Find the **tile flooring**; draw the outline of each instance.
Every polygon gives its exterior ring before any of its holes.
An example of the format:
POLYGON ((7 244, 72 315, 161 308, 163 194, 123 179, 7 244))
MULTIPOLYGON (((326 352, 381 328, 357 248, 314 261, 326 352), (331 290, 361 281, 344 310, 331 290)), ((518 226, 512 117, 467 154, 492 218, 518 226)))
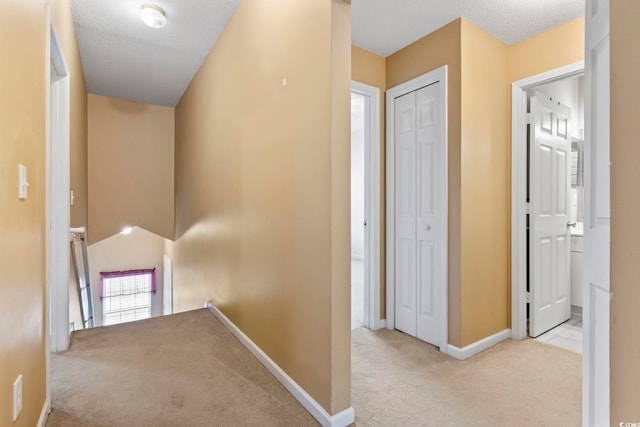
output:
POLYGON ((364 326, 364 261, 356 258, 352 258, 351 269, 351 328, 354 329, 364 326))
POLYGON ((536 340, 567 349, 580 353, 582 353, 583 338, 582 323, 582 318, 572 316, 570 319, 555 328, 550 330, 536 338, 536 340))

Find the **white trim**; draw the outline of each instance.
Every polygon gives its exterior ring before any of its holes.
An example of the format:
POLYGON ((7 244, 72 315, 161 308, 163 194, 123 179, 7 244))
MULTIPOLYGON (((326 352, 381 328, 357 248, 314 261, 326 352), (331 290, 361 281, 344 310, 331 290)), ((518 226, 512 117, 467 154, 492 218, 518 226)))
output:
POLYGON ((205 305, 230 331, 271 373, 300 403, 319 423, 326 427, 344 427, 352 424, 355 420, 355 413, 354 408, 350 407, 332 416, 299 385, 290 377, 265 353, 212 303, 209 299, 205 305))
POLYGON ((459 348, 450 344, 448 346, 448 355, 449 355, 459 360, 465 360, 497 344, 510 338, 511 338, 511 329, 506 329, 502 331, 473 343, 462 348, 459 348))
POLYGON ((69 149, 69 75, 62 48, 58 41, 51 17, 51 7, 48 2, 45 6, 45 101, 45 124, 46 128, 45 145, 46 160, 45 165, 45 215, 46 279, 44 324, 45 336, 45 386, 46 406, 50 407, 51 391, 51 365, 50 352, 68 348, 69 299, 68 292, 70 256, 68 243, 70 182, 69 149), (54 83, 51 78, 52 71, 59 78, 54 83))
MULTIPOLYGON (((386 91, 386 127, 387 131, 386 148, 386 282, 386 328, 395 330, 395 186, 395 134, 394 130, 395 98, 429 85, 438 81, 442 81, 442 106, 445 119, 444 129, 445 137, 445 159, 448 159, 448 67, 444 66, 394 87, 386 91)), ((441 300, 442 326, 440 351, 447 353, 448 333, 448 167, 445 161, 443 201, 444 210, 443 215, 443 232, 444 238, 442 239, 443 263, 442 267, 444 280, 441 300)))
POLYGON ((50 410, 50 401, 47 397, 44 402, 42 410, 37 423, 37 427, 44 427, 46 424, 50 410))
POLYGON ((525 339, 527 335, 526 302, 526 189, 527 178, 526 173, 527 168, 526 135, 526 124, 527 90, 535 86, 555 80, 581 74, 584 70, 584 61, 580 61, 573 64, 565 66, 520 80, 512 83, 512 116, 511 201, 511 308, 512 315, 511 320, 512 338, 518 340, 525 339))
POLYGON ((50 52, 47 61, 47 154, 47 226, 51 224, 50 244, 47 254, 50 269, 48 279, 51 302, 51 351, 62 351, 68 349, 69 313, 69 222, 70 174, 69 155, 69 75, 64 56, 52 23, 50 23, 50 52), (51 81, 51 72, 58 75, 58 81, 51 81), (56 201, 56 206, 52 206, 52 201, 56 201))
POLYGON ((368 327, 373 330, 382 329, 380 309, 380 206, 381 172, 380 151, 381 147, 380 134, 380 88, 364 84, 356 81, 351 81, 351 91, 365 96, 368 101, 366 112, 368 116, 367 122, 369 126, 368 139, 369 144, 365 144, 365 156, 368 161, 368 176, 369 180, 368 191, 369 202, 368 207, 367 229, 369 238, 369 246, 364 250, 368 251, 368 271, 369 275, 368 286, 368 298, 364 298, 368 303, 368 327))

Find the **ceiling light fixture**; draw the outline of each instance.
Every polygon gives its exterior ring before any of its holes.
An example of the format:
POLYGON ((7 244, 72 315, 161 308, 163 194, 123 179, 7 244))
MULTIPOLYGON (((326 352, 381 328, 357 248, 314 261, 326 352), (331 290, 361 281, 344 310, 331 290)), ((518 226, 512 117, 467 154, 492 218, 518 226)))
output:
POLYGON ((145 4, 141 7, 140 16, 143 22, 150 27, 155 28, 160 28, 164 27, 167 21, 164 10, 157 6, 149 4, 145 4))
POLYGON ((133 229, 132 227, 124 227, 121 231, 120 233, 124 235, 127 235, 131 233, 133 229))

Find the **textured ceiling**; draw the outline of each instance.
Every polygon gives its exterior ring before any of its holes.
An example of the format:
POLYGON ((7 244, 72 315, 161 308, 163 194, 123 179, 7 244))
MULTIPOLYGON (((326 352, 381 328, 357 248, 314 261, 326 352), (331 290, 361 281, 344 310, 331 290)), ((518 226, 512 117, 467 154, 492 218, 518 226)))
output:
POLYGON ((72 11, 88 92, 95 94, 172 107, 176 105, 193 77, 238 6, 241 0, 72 0, 72 11), (167 17, 167 25, 161 29, 148 28, 138 17, 142 4, 154 4, 164 9, 167 17))
MULTIPOLYGON (((177 104, 188 85, 238 6, 241 0, 72 0, 72 10, 88 91, 95 94, 172 107, 177 104), (143 24, 139 17, 140 6, 146 3, 158 5, 166 11, 167 25, 161 29, 152 29, 143 24)), ((507 44, 512 44, 578 17, 584 15, 584 0, 352 0, 352 42, 357 46, 385 57, 461 16, 465 17, 507 44)))
POLYGON ((374 53, 386 57, 459 17, 464 17, 507 44, 513 44, 584 15, 584 0, 352 0, 352 44, 374 53))

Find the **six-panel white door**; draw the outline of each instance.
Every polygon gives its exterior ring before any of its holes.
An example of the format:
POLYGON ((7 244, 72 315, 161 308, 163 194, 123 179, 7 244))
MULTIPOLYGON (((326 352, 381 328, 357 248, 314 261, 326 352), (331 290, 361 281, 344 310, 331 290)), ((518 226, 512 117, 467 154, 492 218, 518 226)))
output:
POLYGON ((442 334, 442 310, 439 303, 444 285, 443 256, 443 240, 446 236, 443 218, 445 210, 444 201, 446 161, 444 122, 440 99, 440 81, 395 99, 395 228, 396 232, 395 239, 395 324, 397 329, 438 346, 444 345, 442 334))
POLYGON ((571 148, 570 109, 537 90, 535 95, 531 97, 530 106, 533 122, 530 126, 530 186, 529 249, 530 316, 529 335, 535 337, 569 319, 571 315, 570 280, 570 156, 571 148))

